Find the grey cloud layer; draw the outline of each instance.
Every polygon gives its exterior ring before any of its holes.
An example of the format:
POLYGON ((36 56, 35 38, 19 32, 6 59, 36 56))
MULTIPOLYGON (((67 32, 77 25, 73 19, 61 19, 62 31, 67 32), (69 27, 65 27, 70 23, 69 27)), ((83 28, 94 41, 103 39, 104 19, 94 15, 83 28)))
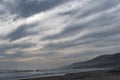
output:
POLYGON ((10 1, 2 0, 1 3, 5 4, 6 8, 10 11, 11 14, 14 14, 18 16, 19 17, 28 17, 40 12, 42 12, 50 9, 61 4, 62 3, 66 1, 64 0, 49 0, 51 1, 47 0, 14 0, 10 1))
POLYGON ((2 6, 0 9, 0 14, 2 14, 0 17, 1 18, 0 23, 0 36, 2 36, 0 40, 0 57, 2 65, 0 65, 0 66, 7 65, 11 65, 7 63, 11 63, 16 64, 18 61, 18 64, 13 67, 18 67, 17 65, 26 66, 27 68, 30 64, 32 66, 31 67, 37 68, 31 64, 38 65, 42 64, 41 68, 48 65, 52 67, 53 63, 58 64, 62 66, 66 64, 66 65, 75 61, 80 61, 89 59, 102 54, 107 54, 119 52, 120 42, 120 37, 119 39, 120 33, 120 22, 119 24, 120 18, 119 16, 120 12, 120 1, 118 0, 111 1, 109 0, 103 0, 99 1, 95 0, 68 0, 70 1, 64 0, 16 0, 10 0, 12 1, 5 0, 1 0, 0 6, 2 6), (17 20, 13 20, 16 16, 17 20), (7 15, 9 17, 4 17, 7 15), (17 18, 17 17, 21 17, 22 18, 17 18), (34 62, 29 62, 32 61, 34 62))
POLYGON ((10 39, 10 41, 16 40, 26 36, 33 35, 37 34, 39 32, 28 32, 26 31, 28 28, 35 27, 35 25, 37 25, 37 23, 35 24, 30 24, 32 25, 28 24, 30 25, 26 24, 20 25, 19 27, 10 33, 5 37, 8 39, 10 39))

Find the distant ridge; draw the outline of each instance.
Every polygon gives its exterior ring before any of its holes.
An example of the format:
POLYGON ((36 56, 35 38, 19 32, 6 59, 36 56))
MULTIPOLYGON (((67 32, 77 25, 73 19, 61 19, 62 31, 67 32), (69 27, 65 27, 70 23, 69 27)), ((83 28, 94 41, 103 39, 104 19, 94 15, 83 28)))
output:
POLYGON ((107 55, 102 55, 95 58, 87 61, 74 63, 68 66, 64 67, 65 68, 75 68, 73 69, 78 68, 76 69, 81 68, 105 68, 118 67, 120 66, 120 53, 115 53, 117 54, 107 55))

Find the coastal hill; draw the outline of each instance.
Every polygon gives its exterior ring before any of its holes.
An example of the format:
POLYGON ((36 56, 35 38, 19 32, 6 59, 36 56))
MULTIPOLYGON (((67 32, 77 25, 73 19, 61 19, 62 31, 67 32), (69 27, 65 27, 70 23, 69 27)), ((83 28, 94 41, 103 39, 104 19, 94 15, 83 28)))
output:
POLYGON ((81 68, 105 68, 118 67, 120 66, 120 53, 115 53, 117 54, 107 55, 102 55, 90 60, 82 62, 77 62, 63 68, 71 68, 75 69, 78 68, 76 69, 81 68))

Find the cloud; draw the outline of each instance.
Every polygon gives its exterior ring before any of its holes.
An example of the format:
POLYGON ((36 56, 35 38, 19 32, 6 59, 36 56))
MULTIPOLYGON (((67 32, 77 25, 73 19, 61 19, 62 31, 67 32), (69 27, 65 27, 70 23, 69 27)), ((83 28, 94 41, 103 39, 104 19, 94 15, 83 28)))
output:
POLYGON ((30 24, 32 25, 28 24, 30 25, 26 24, 20 25, 18 28, 11 32, 5 37, 11 40, 10 41, 16 40, 26 36, 33 35, 37 34, 37 32, 27 32, 27 29, 32 27, 36 27, 34 26, 38 24, 37 23, 35 24, 30 24))
POLYGON ((64 2, 66 1, 64 0, 59 0, 61 1, 55 0, 50 0, 52 1, 46 0, 16 0, 18 1, 14 0, 10 1, 6 0, 4 0, 1 2, 5 4, 7 9, 9 10, 11 14, 14 14, 18 16, 19 17, 25 18, 33 15, 40 12, 43 12, 50 9, 54 8, 54 7, 59 5, 63 3, 64 2))
MULTIPOLYGON (((40 66, 42 68, 48 68, 47 66, 49 65, 49 68, 58 67, 60 66, 67 65, 73 62, 87 60, 99 55, 104 54, 109 54, 119 52, 120 42, 120 31, 119 27, 120 23, 119 24, 120 19, 119 15, 120 11, 120 5, 119 7, 120 1, 118 0, 111 1, 109 0, 102 0, 98 2, 97 0, 68 0, 70 1, 64 0, 36 0, 38 1, 32 0, 10 0, 12 1, 6 0, 1 0, 0 3, 0 27, 0 53, 0 60, 2 64, 0 66, 5 69, 4 67, 5 65, 10 66, 14 68, 20 68, 19 66, 24 69, 29 68, 29 69, 34 68, 38 68, 37 66, 40 66), (14 66, 10 65, 14 63, 14 66), (53 65, 57 65, 58 66, 53 66, 53 65)), ((5 68, 8 69, 8 67, 5 68)))

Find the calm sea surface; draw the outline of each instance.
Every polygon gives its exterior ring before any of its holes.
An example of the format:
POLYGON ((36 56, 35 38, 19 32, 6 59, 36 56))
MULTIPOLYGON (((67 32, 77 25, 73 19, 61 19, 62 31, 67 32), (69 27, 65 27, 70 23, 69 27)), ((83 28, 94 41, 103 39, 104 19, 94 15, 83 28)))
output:
POLYGON ((70 73, 84 72, 89 71, 99 70, 103 70, 104 69, 95 68, 93 69, 67 69, 53 70, 0 70, 0 80, 16 80, 28 78, 42 77, 51 76, 64 75, 70 73))

